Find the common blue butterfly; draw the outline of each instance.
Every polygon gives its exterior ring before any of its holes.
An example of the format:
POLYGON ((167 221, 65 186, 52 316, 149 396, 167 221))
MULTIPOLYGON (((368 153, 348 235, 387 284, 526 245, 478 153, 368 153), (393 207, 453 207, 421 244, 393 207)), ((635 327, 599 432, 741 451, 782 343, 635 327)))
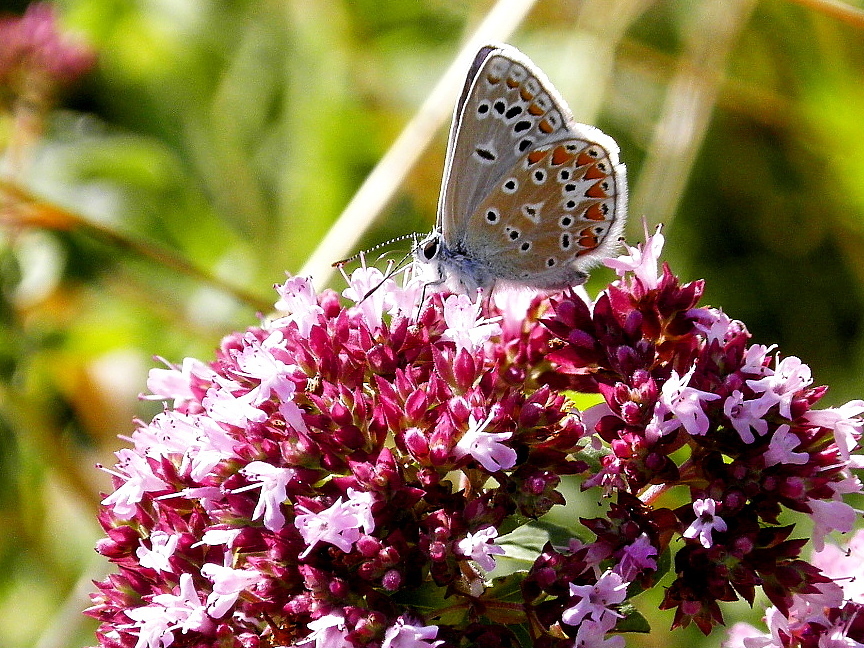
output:
POLYGON ((476 55, 455 109, 450 132, 435 230, 417 246, 414 257, 435 267, 440 284, 451 277, 470 293, 479 288, 491 289, 498 282, 551 290, 580 285, 588 279, 586 270, 614 252, 624 227, 627 204, 626 172, 615 141, 593 126, 576 123, 564 99, 529 58, 512 46, 500 44, 483 46, 476 55))

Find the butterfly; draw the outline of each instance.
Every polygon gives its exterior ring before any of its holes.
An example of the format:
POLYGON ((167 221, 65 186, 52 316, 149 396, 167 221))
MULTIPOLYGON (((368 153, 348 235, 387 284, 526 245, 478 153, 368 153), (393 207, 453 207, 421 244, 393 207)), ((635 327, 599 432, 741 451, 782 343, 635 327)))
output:
POLYGON ((540 69, 529 58, 511 45, 497 44, 481 47, 472 63, 455 110, 450 132, 435 229, 414 250, 416 260, 433 266, 439 285, 452 278, 468 292, 493 288, 498 282, 553 291, 582 284, 589 278, 586 270, 614 252, 625 224, 627 204, 626 168, 620 161, 617 143, 595 127, 575 122, 567 104, 540 69))

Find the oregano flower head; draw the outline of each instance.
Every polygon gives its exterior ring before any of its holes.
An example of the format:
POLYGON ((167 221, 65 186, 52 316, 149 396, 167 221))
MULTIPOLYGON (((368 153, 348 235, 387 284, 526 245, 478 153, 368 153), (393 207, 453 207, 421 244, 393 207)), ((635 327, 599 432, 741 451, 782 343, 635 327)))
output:
MULTIPOLYGON (((862 490, 856 476, 864 400, 816 410, 823 395, 803 361, 750 341, 745 325, 700 302, 702 282, 682 283, 659 258, 664 240, 659 232, 609 264, 619 275, 593 302, 582 290, 546 297, 499 291, 490 299, 430 291, 417 276, 400 281, 365 266, 353 271, 341 298, 331 290, 316 294, 307 278, 292 277, 278 287, 277 316, 225 338, 213 362, 190 359, 151 372, 148 397, 165 402, 165 410, 136 428, 112 472, 115 491, 104 498, 100 519, 107 535, 96 548, 118 567, 93 596, 101 647, 156 648, 171 646, 289 647, 624 646, 626 630, 645 629, 637 595, 671 570, 662 604, 674 628, 694 623, 706 634, 723 621, 722 603, 765 593, 772 605, 772 633, 802 622, 802 601, 825 616, 824 631, 864 642, 853 604, 835 596, 837 573, 801 557, 807 540, 779 518, 783 509, 807 514, 815 521, 814 544, 820 547, 831 530, 850 531, 857 514, 842 498, 862 490), (561 480, 574 480, 609 504, 601 518, 585 514, 551 535, 541 518, 566 500, 561 480), (576 393, 592 395, 596 404, 580 412, 573 399, 576 393)), ((810 634, 783 633, 783 646, 809 645, 810 634)))

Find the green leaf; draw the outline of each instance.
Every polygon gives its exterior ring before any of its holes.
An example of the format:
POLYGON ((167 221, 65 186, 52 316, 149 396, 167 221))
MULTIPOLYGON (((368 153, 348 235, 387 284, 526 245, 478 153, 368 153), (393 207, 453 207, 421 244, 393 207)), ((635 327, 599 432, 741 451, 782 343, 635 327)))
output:
POLYGON ((624 616, 615 626, 616 631, 621 632, 630 632, 649 633, 652 629, 646 618, 629 603, 623 603, 618 609, 624 616))

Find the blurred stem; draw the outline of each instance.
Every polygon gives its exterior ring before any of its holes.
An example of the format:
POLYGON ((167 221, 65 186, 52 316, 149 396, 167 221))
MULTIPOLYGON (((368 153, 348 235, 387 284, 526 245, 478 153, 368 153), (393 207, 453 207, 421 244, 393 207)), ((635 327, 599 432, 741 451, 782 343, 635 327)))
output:
POLYGON ((57 230, 78 230, 91 237, 102 241, 119 250, 130 252, 230 295, 238 301, 260 312, 267 312, 272 309, 272 302, 225 281, 205 270, 194 265, 175 252, 152 242, 140 240, 101 224, 93 222, 80 215, 40 199, 13 181, 0 178, 0 224, 13 228, 34 227, 57 230))
POLYGON ((24 387, 17 389, 0 388, 0 402, 5 410, 17 424, 18 442, 22 447, 27 447, 26 454, 38 457, 38 462, 34 458, 33 463, 44 463, 51 466, 51 474, 61 480, 67 490, 88 509, 94 509, 100 498, 99 489, 93 477, 92 461, 84 461, 81 453, 74 451, 71 443, 57 434, 57 422, 50 420, 48 415, 53 412, 45 407, 41 394, 36 396, 24 387))
POLYGON ((815 11, 840 20, 849 24, 859 29, 864 29, 864 10, 850 5, 847 3, 836 0, 788 0, 815 11))
POLYGON ((30 97, 20 96, 14 103, 11 113, 13 121, 13 125, 10 130, 11 135, 5 153, 5 171, 12 180, 24 177, 30 162, 34 143, 41 138, 44 128, 46 109, 44 104, 40 102, 38 96, 30 97))

